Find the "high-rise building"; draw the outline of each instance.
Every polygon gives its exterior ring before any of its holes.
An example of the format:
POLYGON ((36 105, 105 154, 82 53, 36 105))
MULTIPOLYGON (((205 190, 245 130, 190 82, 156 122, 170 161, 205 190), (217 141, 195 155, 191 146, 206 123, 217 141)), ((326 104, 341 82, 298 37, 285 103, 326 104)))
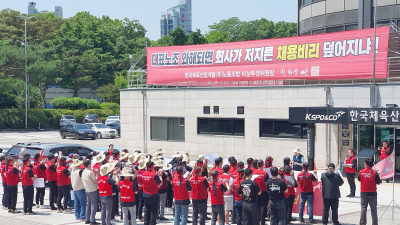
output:
MULTIPOLYGON (((36 3, 34 2, 29 2, 28 5, 28 15, 30 15, 40 13, 44 14, 49 12, 51 11, 45 10, 41 10, 40 12, 37 8, 36 10, 36 3)), ((55 6, 55 9, 54 14, 56 17, 59 16, 62 18, 63 18, 63 8, 60 6, 55 6)))
POLYGON ((192 31, 192 17, 191 0, 179 0, 179 5, 170 8, 165 12, 161 13, 160 22, 160 37, 162 37, 169 34, 169 32, 179 26, 180 27, 184 30, 186 34, 190 34, 192 31))
POLYGON ((28 5, 28 13, 29 15, 38 13, 38 11, 35 6, 36 6, 36 3, 34 2, 29 2, 28 5))
POLYGON ((59 16, 62 18, 63 18, 63 8, 60 6, 55 6, 55 12, 54 13, 56 17, 59 16))

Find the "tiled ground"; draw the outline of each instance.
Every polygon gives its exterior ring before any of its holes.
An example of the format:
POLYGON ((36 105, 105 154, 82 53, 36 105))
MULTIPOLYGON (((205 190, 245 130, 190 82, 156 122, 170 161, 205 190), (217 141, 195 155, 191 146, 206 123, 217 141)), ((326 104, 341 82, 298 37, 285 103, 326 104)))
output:
MULTIPOLYGON (((40 225, 75 224, 85 224, 80 221, 76 221, 73 214, 57 214, 56 212, 49 209, 40 209, 34 208, 34 210, 39 214, 30 216, 21 214, 10 214, 5 210, 0 210, 0 225, 4 224, 7 225, 21 225, 25 224, 40 225)), ((392 209, 390 206, 383 216, 383 213, 390 202, 392 198, 392 184, 387 184, 385 183, 378 187, 378 215, 380 219, 379 224, 383 225, 396 224, 400 224, 400 208, 395 208, 394 212, 395 218, 395 222, 392 223, 392 209)), ((340 202, 339 211, 339 221, 343 224, 359 224, 360 208, 360 201, 359 197, 350 199, 348 198, 342 198, 340 202)), ((22 210, 23 203, 22 188, 20 186, 17 205, 18 210, 22 210)), ((396 195, 400 193, 400 184, 395 184, 395 200, 400 204, 400 195, 396 195)), ((164 221, 161 223, 169 224, 173 224, 172 210, 170 210, 166 213, 166 217, 170 219, 169 221, 164 221)), ((347 183, 345 183, 341 189, 342 196, 348 195, 349 189, 347 183)), ((45 204, 48 203, 48 189, 46 189, 46 193, 45 204)), ((368 212, 368 224, 372 224, 371 221, 370 212, 368 212)), ((100 222, 100 213, 97 213, 97 221, 100 222)), ((320 217, 315 217, 318 222, 322 222, 320 217)), ((2 187, 0 187, 0 193, 3 193, 2 187)), ((138 222, 138 225, 142 225, 144 222, 138 222)), ((294 224, 300 224, 297 220, 294 224)), ((211 224, 208 220, 206 224, 211 224)), ((121 222, 114 224, 123 224, 121 222)), ((359 191, 359 185, 357 182, 358 188, 359 191)), ((356 195, 359 195, 358 190, 356 195)), ((209 213, 212 210, 208 209, 209 213)), ((295 218, 298 218, 295 213, 295 218)))

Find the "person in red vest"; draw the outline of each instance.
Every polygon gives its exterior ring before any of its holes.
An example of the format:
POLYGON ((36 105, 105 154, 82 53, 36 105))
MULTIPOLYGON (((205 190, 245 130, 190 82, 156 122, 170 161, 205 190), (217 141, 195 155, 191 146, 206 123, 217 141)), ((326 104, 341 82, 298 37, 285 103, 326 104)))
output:
MULTIPOLYGON (((180 219, 181 221, 180 225, 186 225, 188 220, 188 213, 190 201, 188 192, 193 190, 192 189, 191 184, 189 180, 189 179, 183 178, 183 173, 184 171, 182 166, 177 166, 176 169, 178 176, 173 179, 171 183, 173 187, 174 193, 175 202, 174 203, 175 208, 174 225, 179 225, 180 219)), ((190 178, 191 174, 189 174, 189 178, 190 178)))
POLYGON ((353 149, 349 149, 348 151, 348 155, 345 159, 344 165, 346 174, 347 175, 347 179, 350 186, 350 194, 345 197, 351 197, 349 198, 355 197, 356 187, 355 182, 355 178, 357 163, 357 158, 353 155, 355 154, 353 149))
POLYGON ((299 173, 297 178, 300 185, 300 199, 299 214, 300 222, 304 223, 305 222, 303 218, 303 212, 304 206, 306 202, 308 203, 308 207, 309 223, 312 224, 318 223, 313 219, 313 202, 314 198, 313 187, 313 182, 318 183, 317 171, 314 171, 314 174, 308 172, 309 167, 309 163, 304 161, 303 166, 303 171, 299 173))
MULTIPOLYGON (((115 216, 119 216, 119 198, 118 200, 119 190, 118 185, 113 185, 112 190, 113 188, 113 204, 111 216, 111 220, 114 222, 119 222, 119 220, 115 219, 115 216)), ((114 149, 114 147, 111 152, 113 159, 110 163, 114 163, 114 166, 115 164, 117 168, 121 168, 120 157, 120 152, 118 149, 114 149)))
POLYGON ((2 209, 7 209, 7 183, 5 174, 6 170, 5 172, 6 161, 6 157, 3 155, 4 156, 0 156, 0 172, 2 180, 3 189, 2 204, 2 209))
POLYGON ((134 174, 132 174, 131 169, 127 167, 126 167, 122 169, 121 180, 119 183, 119 187, 121 206, 122 207, 123 221, 124 225, 129 225, 129 211, 130 213, 131 221, 131 225, 136 225, 136 204, 135 195, 138 191, 138 187, 134 184, 133 179, 135 179, 138 173, 137 170, 132 167, 134 174))
MULTIPOLYGON (((212 170, 211 174, 212 178, 212 179, 209 183, 210 189, 209 187, 211 198, 212 214, 211 225, 215 225, 217 221, 217 217, 219 216, 220 222, 221 225, 225 223, 224 206, 224 192, 228 192, 230 191, 230 187, 227 180, 225 178, 222 182, 220 181, 219 180, 219 172, 216 170, 212 170)), ((222 165, 222 160, 221 163, 222 165)))
POLYGON ((219 174, 219 175, 223 173, 222 164, 223 164, 223 160, 220 156, 219 158, 215 159, 215 165, 211 170, 211 171, 216 170, 219 174))
POLYGON ((258 170, 258 165, 257 167, 258 161, 257 159, 254 159, 252 163, 252 169, 251 167, 253 174, 254 172, 254 171, 258 170))
POLYGON ((272 168, 273 167, 272 162, 273 164, 273 158, 271 156, 267 156, 265 162, 265 168, 272 168))
POLYGON ((97 180, 100 175, 99 172, 100 171, 100 167, 102 166, 105 161, 106 158, 104 154, 100 154, 96 156, 95 155, 94 162, 95 164, 93 166, 93 172, 95 175, 97 180))
POLYGON ((251 169, 253 166, 252 167, 253 158, 248 158, 247 161, 247 168, 251 169))
POLYGON ((230 191, 226 191, 224 194, 224 201, 225 219, 225 223, 228 224, 229 224, 229 212, 233 210, 234 203, 233 190, 233 185, 232 187, 233 182, 233 178, 228 174, 229 172, 230 166, 228 165, 224 165, 223 168, 223 175, 222 173, 219 177, 219 181, 222 182, 227 179, 230 191))
MULTIPOLYGON (((114 151, 114 146, 115 145, 111 144, 110 143, 108 151, 111 156, 112 154, 113 149, 114 151)), ((108 160, 108 159, 107 158, 107 160, 108 160)))
POLYGON ((36 214, 32 211, 33 199, 34 195, 33 180, 35 180, 37 175, 34 175, 30 159, 30 156, 26 155, 27 156, 24 156, 22 160, 23 162, 23 166, 21 170, 21 177, 23 192, 24 201, 23 204, 23 214, 26 215, 32 215, 36 214))
POLYGON ((105 158, 106 163, 111 161, 110 160, 111 155, 110 151, 106 151, 104 152, 105 158))
POLYGON ((258 203, 261 214, 259 215, 261 215, 260 222, 261 220, 261 225, 265 225, 265 218, 267 214, 267 208, 269 199, 269 195, 266 188, 266 182, 270 179, 268 174, 267 172, 263 170, 264 164, 263 160, 257 160, 257 167, 259 168, 253 171, 253 176, 255 176, 254 180, 258 185, 261 191, 261 195, 258 196, 259 200, 258 203))
POLYGON ((156 225, 156 219, 158 212, 159 201, 158 187, 162 185, 163 181, 162 182, 162 177, 163 171, 154 172, 154 162, 149 160, 146 164, 147 171, 142 174, 143 194, 144 201, 144 205, 146 209, 144 217, 144 225, 156 225))
POLYGON ((139 221, 143 222, 143 207, 144 205, 143 190, 142 176, 146 171, 146 166, 147 160, 145 159, 143 159, 139 161, 138 170, 137 181, 139 192, 138 196, 139 196, 138 206, 136 207, 139 207, 138 212, 138 217, 139 221))
MULTIPOLYGON (((46 167, 43 161, 42 162, 42 157, 39 152, 34 155, 33 172, 36 176, 38 179, 42 179, 44 180, 46 173, 46 167)), ((36 199, 35 197, 36 204, 36 208, 40 208, 44 209, 46 208, 44 205, 45 187, 39 187, 41 188, 36 188, 36 199)))
POLYGON ((367 220, 366 216, 368 204, 370 206, 371 210, 372 221, 372 225, 378 225, 377 208, 377 187, 381 182, 380 176, 376 171, 372 170, 374 164, 372 158, 367 158, 364 163, 365 169, 360 170, 358 178, 361 184, 361 206, 360 225, 367 225, 367 220))
POLYGON ((8 212, 11 213, 19 213, 19 212, 16 208, 17 199, 18 193, 18 184, 20 181, 19 172, 20 174, 20 166, 17 162, 13 162, 13 158, 8 156, 6 160, 7 160, 7 163, 5 168, 6 170, 5 174, 7 182, 7 200, 8 212))
POLYGON ((193 225, 197 225, 199 218, 199 221, 200 225, 205 225, 207 206, 207 188, 209 188, 208 179, 204 176, 202 176, 202 172, 203 172, 202 168, 198 166, 196 166, 193 171, 194 176, 190 179, 190 183, 192 188, 192 193, 193 215, 193 222, 192 220, 193 225))
MULTIPOLYGON (((388 157, 393 152, 391 148, 388 145, 388 141, 384 140, 383 142, 382 140, 382 147, 378 147, 378 149, 377 154, 380 155, 380 159, 381 161, 388 157)), ((386 183, 389 183, 389 179, 386 179, 386 183)))
MULTIPOLYGON (((241 182, 245 179, 244 174, 244 169, 242 168, 238 168, 237 173, 236 179, 233 182, 234 195, 235 205, 234 207, 236 211, 236 219, 237 225, 242 225, 242 205, 243 207, 242 197, 239 193, 238 195, 238 189, 240 185, 241 182)), ((243 165, 244 167, 244 164, 245 163, 241 162, 243 165)), ((240 162, 239 163, 240 165, 240 162)))
POLYGON ((170 179, 168 175, 162 170, 163 166, 163 162, 160 160, 156 160, 155 162, 154 169, 155 167, 155 172, 157 172, 161 171, 162 173, 162 185, 158 186, 158 192, 160 200, 159 205, 159 215, 158 219, 161 220, 169 220, 164 216, 165 210, 167 194, 166 192, 167 190, 167 183, 170 182, 170 179))
POLYGON ((58 163, 54 154, 50 153, 48 156, 48 161, 46 164, 46 173, 48 184, 50 189, 49 196, 49 203, 51 210, 57 210, 57 209, 54 205, 54 204, 57 200, 58 196, 57 177, 57 174, 56 169, 58 165, 58 163))
POLYGON ((70 175, 70 171, 67 167, 67 165, 66 158, 62 157, 61 159, 60 157, 60 163, 56 170, 57 174, 58 195, 57 202, 58 209, 58 213, 70 214, 71 213, 68 209, 67 204, 70 197, 70 190, 69 185, 71 184, 70 175), (61 202, 62 198, 63 200, 63 205, 61 202))
MULTIPOLYGON (((230 164, 228 175, 234 179, 232 180, 236 180, 237 175, 238 163, 235 157, 233 156, 231 156, 228 160, 230 164)), ((237 224, 236 217, 236 209, 235 204, 234 206, 233 204, 233 209, 231 215, 232 224, 237 224)), ((233 203, 234 204, 234 200, 233 203)))
POLYGON ((286 213, 287 213, 286 220, 289 225, 290 221, 295 221, 294 217, 293 219, 292 216, 292 212, 295 196, 295 187, 296 189, 298 185, 296 180, 294 176, 294 172, 292 171, 292 167, 289 165, 285 165, 283 169, 283 175, 286 180, 290 179, 291 180, 293 181, 293 184, 291 184, 287 183, 287 188, 288 192, 286 193, 285 194, 286 213))
POLYGON ((111 221, 113 202, 113 194, 112 185, 118 185, 119 183, 119 172, 116 170, 114 170, 116 164, 112 163, 106 163, 100 167, 100 176, 98 180, 98 185, 101 202, 101 220, 103 225, 111 225, 111 221))

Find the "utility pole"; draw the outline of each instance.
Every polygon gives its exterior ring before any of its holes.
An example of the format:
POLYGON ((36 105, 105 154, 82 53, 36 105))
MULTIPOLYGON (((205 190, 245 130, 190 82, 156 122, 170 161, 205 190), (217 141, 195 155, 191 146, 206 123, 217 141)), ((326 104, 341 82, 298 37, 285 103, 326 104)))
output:
POLYGON ((377 0, 374 0, 374 15, 373 13, 374 21, 374 30, 373 49, 373 71, 372 76, 373 74, 372 81, 372 85, 370 89, 370 106, 373 107, 377 107, 378 105, 377 87, 375 82, 376 73, 375 75, 376 65, 376 24, 377 4, 377 0))
POLYGON ((27 44, 28 46, 27 37, 27 20, 32 18, 36 16, 29 17, 15 16, 13 17, 17 17, 23 19, 24 21, 25 29, 24 27, 25 35, 24 45, 25 49, 25 128, 28 128, 27 109, 28 107, 28 84, 27 67, 27 44))

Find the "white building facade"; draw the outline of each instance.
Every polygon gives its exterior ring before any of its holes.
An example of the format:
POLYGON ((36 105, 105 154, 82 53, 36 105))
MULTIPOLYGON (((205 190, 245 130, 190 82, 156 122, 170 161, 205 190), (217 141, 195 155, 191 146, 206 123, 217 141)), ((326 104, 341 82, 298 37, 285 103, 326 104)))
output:
MULTIPOLYGON (((175 151, 190 153, 192 160, 200 154, 216 153, 223 158, 234 156, 243 161, 250 157, 265 160, 266 156, 272 156, 276 165, 282 165, 283 157, 292 157, 294 148, 299 147, 307 159, 307 125, 289 123, 289 107, 324 107, 328 105, 332 107, 355 107, 366 108, 370 107, 370 84, 344 85, 306 85, 255 87, 197 88, 165 88, 129 89, 121 90, 121 106, 122 136, 121 147, 132 151, 137 149, 153 154, 157 148, 164 148, 168 157, 175 151)), ((380 145, 382 140, 387 140, 396 153, 400 153, 397 141, 400 137, 400 126, 386 126, 347 124, 326 124, 316 123, 315 138, 315 166, 319 169, 324 169, 327 163, 332 162, 339 165, 347 155, 347 150, 352 148, 359 152, 363 149, 375 149, 380 145)), ((400 83, 379 84, 378 107, 387 107, 386 104, 395 104, 400 105, 400 83)), ((400 163, 396 164, 396 169, 400 169, 400 163)))

